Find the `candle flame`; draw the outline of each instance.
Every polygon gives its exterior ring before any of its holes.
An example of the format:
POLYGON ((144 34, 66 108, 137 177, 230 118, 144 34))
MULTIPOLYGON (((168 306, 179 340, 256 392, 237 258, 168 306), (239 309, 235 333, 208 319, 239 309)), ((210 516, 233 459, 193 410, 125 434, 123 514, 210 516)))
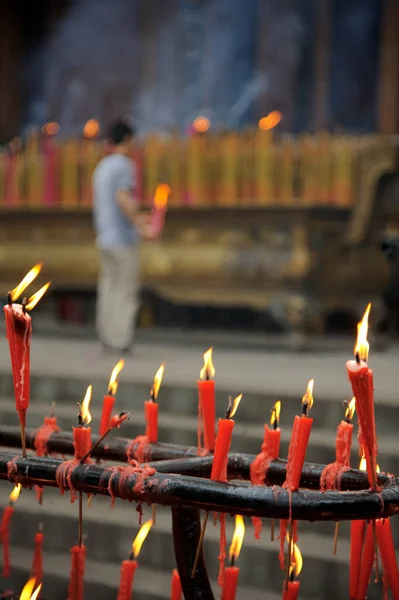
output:
POLYGON ((40 272, 42 267, 42 263, 38 263, 33 267, 16 287, 11 292, 11 301, 15 301, 23 292, 36 278, 40 272))
POLYGON ((83 131, 83 133, 84 137, 89 138, 94 138, 98 136, 100 132, 100 127, 98 121, 95 119, 89 119, 84 126, 83 131))
POLYGON ((275 404, 272 409, 270 421, 270 424, 274 426, 275 424, 278 426, 280 416, 281 408, 281 402, 279 399, 275 404))
MULTIPOLYGON (((367 469, 367 463, 364 450, 362 452, 362 457, 359 464, 359 470, 364 471, 368 470, 367 469)), ((381 472, 380 467, 377 463, 376 465, 376 473, 380 473, 381 472)))
POLYGON ((239 405, 242 398, 242 394, 238 395, 234 400, 229 399, 229 405, 226 418, 231 419, 233 418, 236 413, 237 410, 239 405))
POLYGON ((357 398, 353 397, 348 404, 345 413, 345 419, 349 420, 350 421, 352 420, 356 409, 356 399, 357 398))
POLYGON ((124 361, 122 358, 115 366, 112 372, 109 382, 108 390, 111 395, 114 397, 117 391, 119 381, 118 380, 118 376, 124 367, 124 361))
POLYGON ((26 306, 25 305, 26 310, 32 310, 37 304, 46 292, 49 287, 51 284, 51 282, 48 282, 28 299, 26 306))
POLYGON ((263 131, 266 131, 271 129, 275 127, 279 124, 282 119, 282 113, 276 110, 271 112, 266 116, 261 118, 258 123, 259 128, 263 131))
POLYGON ((151 389, 151 399, 156 400, 158 396, 159 390, 162 382, 164 371, 164 364, 162 364, 159 368, 154 377, 153 385, 151 389))
POLYGON ((10 503, 14 503, 18 500, 21 490, 22 487, 20 483, 18 483, 14 488, 9 497, 9 501, 10 503))
POLYGON ((311 379, 308 383, 307 389, 302 399, 302 404, 307 404, 308 410, 312 408, 314 400, 313 395, 314 379, 311 379))
POLYGON ((212 355, 213 349, 211 346, 204 354, 203 356, 204 360, 204 367, 201 369, 200 374, 200 379, 208 379, 214 377, 215 373, 215 369, 212 360, 212 355))
POLYGON ((86 393, 83 401, 81 407, 81 416, 82 422, 86 424, 87 425, 91 423, 92 417, 89 408, 91 400, 92 394, 92 385, 89 385, 86 391, 86 393))
POLYGON ((199 116, 194 119, 194 120, 192 125, 194 130, 198 133, 203 133, 207 132, 210 128, 211 126, 211 122, 207 117, 203 116, 199 116))
MULTIPOLYGON (((290 574, 294 571, 296 577, 298 577, 302 569, 303 565, 303 558, 298 546, 293 541, 292 546, 292 550, 293 558, 291 555, 290 559, 292 563, 290 567, 290 574)), ((289 537, 287 533, 287 540, 289 543, 289 537)))
POLYGON ((240 515, 236 515, 235 520, 235 528, 229 553, 230 562, 234 559, 238 559, 242 546, 245 533, 245 526, 243 517, 240 515))
POLYGON ((162 208, 166 206, 167 206, 169 197, 171 192, 171 189, 169 185, 165 184, 161 184, 157 186, 154 198, 154 204, 156 208, 162 208))
POLYGON ((132 547, 132 553, 135 559, 137 558, 141 550, 141 548, 153 524, 153 520, 147 520, 141 527, 136 537, 133 542, 132 547))
POLYGON ((354 350, 355 355, 358 354, 361 360, 367 362, 368 358, 369 350, 369 344, 367 340, 368 326, 368 319, 371 307, 371 303, 369 303, 366 309, 362 319, 357 326, 357 338, 354 350))
POLYGON ((34 592, 35 593, 32 593, 35 585, 35 577, 33 577, 28 580, 23 589, 20 598, 20 600, 36 600, 38 597, 42 586, 41 582, 38 586, 34 592))

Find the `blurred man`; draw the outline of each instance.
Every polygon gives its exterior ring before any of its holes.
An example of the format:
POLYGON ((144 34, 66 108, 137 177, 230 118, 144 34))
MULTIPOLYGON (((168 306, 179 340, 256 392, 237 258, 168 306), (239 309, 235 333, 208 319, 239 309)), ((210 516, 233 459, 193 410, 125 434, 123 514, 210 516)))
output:
POLYGON ((139 212, 137 200, 134 195, 136 178, 136 167, 131 157, 134 134, 133 129, 123 121, 118 121, 110 127, 109 140, 112 146, 112 153, 101 160, 94 171, 93 180, 94 219, 100 266, 98 287, 97 310, 97 333, 105 351, 113 352, 118 354, 128 352, 132 347, 140 288, 139 277, 139 247, 140 237, 152 238, 151 227, 148 217, 139 212))

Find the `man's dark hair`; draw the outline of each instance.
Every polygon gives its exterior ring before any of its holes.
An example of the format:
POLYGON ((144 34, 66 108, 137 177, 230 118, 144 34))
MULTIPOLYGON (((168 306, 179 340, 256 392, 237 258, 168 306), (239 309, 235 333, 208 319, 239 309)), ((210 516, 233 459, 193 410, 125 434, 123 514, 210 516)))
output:
POLYGON ((118 120, 110 126, 108 135, 109 141, 113 144, 117 145, 127 140, 125 138, 133 137, 135 133, 134 129, 128 124, 122 120, 118 120))

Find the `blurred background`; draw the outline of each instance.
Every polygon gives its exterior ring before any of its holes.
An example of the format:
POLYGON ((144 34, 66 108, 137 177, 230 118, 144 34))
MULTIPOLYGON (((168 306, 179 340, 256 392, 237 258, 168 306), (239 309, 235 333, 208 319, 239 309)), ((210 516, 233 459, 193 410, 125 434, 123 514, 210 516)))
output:
MULTIPOLYGON (((126 379, 121 385, 120 408, 135 409, 137 418, 125 428, 126 437, 143 432, 142 405, 159 362, 166 362, 162 440, 195 445, 195 380, 202 365, 202 353, 213 343, 218 378, 218 354, 222 369, 218 390, 218 408, 221 415, 228 394, 242 391, 246 398, 233 449, 256 453, 260 447, 263 422, 278 394, 286 403, 284 457, 290 426, 307 383, 316 368, 315 440, 310 458, 318 463, 333 460, 335 428, 341 417, 341 403, 350 394, 342 361, 352 353, 356 325, 368 301, 372 301, 372 349, 387 347, 376 359, 376 387, 381 384, 378 413, 383 433, 381 470, 396 470, 394 416, 398 401, 392 374, 396 369, 399 292, 399 37, 399 4, 398 0, 57 0, 5 2, 0 3, 0 282, 4 298, 35 262, 44 261, 43 282, 52 279, 51 291, 35 310, 31 370, 38 369, 32 387, 31 426, 39 426, 53 399, 57 399, 59 420, 65 429, 75 423, 75 408, 88 382, 98 386, 97 414, 113 361, 91 358, 96 348, 94 323, 97 265, 91 210, 91 176, 98 161, 110 151, 104 137, 109 124, 121 115, 131 120, 138 132, 132 159, 138 168, 137 195, 143 207, 151 206, 157 185, 165 182, 172 188, 164 236, 141 247, 142 296, 135 358, 127 358, 126 379), (323 389, 317 421, 318 381, 323 389), (232 385, 231 368, 239 373, 232 385), (168 358, 173 374, 168 380, 168 358)), ((20 499, 23 525, 15 528, 15 558, 21 556, 15 583, 22 584, 29 564, 32 537, 40 517, 54 534, 47 536, 52 561, 47 584, 51 599, 64 598, 76 514, 55 494, 47 490, 45 506, 35 507, 33 493, 20 499)), ((108 517, 108 503, 95 501, 90 518, 89 553, 91 562, 87 598, 114 598, 119 562, 128 552, 136 521, 132 507, 121 507, 108 517), (110 585, 95 579, 108 567, 110 585), (132 530, 123 529, 132 512, 132 530), (111 530, 116 534, 109 556, 111 530)), ((314 524, 304 539, 303 597, 316 599, 346 597, 349 542, 345 528, 339 557, 331 557, 332 526, 314 524), (332 582, 341 590, 337 597, 332 582)), ((243 589, 238 598, 278 598, 282 588, 276 549, 266 538, 256 546, 249 523, 242 558, 243 589)), ((138 577, 141 600, 168 598, 169 570, 173 567, 168 510, 164 511, 142 557, 152 577, 138 577)), ((3 339, 0 384, 2 422, 15 423, 8 351, 3 339)), ((211 526, 209 552, 215 559, 217 534, 211 526)))

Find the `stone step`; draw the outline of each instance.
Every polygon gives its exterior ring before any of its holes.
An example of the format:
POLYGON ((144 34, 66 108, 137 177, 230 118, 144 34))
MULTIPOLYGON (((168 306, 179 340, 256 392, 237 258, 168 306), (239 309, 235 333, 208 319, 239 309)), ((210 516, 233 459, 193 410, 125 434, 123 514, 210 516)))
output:
MULTIPOLYGON (((18 502, 11 528, 12 545, 31 549, 39 520, 44 526, 46 552, 51 556, 61 552, 67 555, 69 549, 77 540, 77 504, 70 505, 68 496, 60 497, 58 490, 45 489, 44 505, 38 506, 33 491, 24 490, 18 502)), ((343 536, 340 541, 338 554, 334 557, 331 552, 332 534, 327 536, 316 533, 312 524, 302 522, 299 527, 299 543, 304 559, 304 566, 301 579, 301 593, 303 597, 330 600, 346 596, 348 585, 349 542, 343 536)), ((138 517, 135 507, 118 500, 115 509, 111 510, 109 498, 95 497, 90 509, 84 507, 84 532, 87 537, 87 555, 89 560, 108 567, 114 565, 116 574, 120 562, 128 555, 132 541, 138 529, 138 517)), ((279 541, 271 542, 267 531, 259 542, 253 538, 251 524, 247 519, 247 531, 241 555, 237 563, 241 570, 240 579, 242 585, 264 590, 270 590, 277 594, 281 591, 284 574, 279 567, 278 559, 279 541)), ((168 573, 175 567, 175 563, 171 533, 171 519, 169 510, 158 507, 156 524, 144 544, 140 556, 140 566, 149 570, 161 570, 168 573)), ((204 548, 211 577, 215 580, 217 575, 219 546, 219 527, 214 527, 210 519, 206 534, 204 548)), ((0 503, 5 505, 11 486, 1 486, 0 503)), ((229 544, 232 535, 233 519, 228 517, 227 539, 229 544)), ((144 518, 150 518, 151 510, 145 507, 144 518)), ((341 526, 343 531, 350 526, 344 522, 341 526)), ((67 576, 69 567, 65 566, 64 570, 67 576)), ((10 556, 14 563, 15 552, 10 556)), ((370 595, 371 599, 379 596, 370 595)))
MULTIPOLYGON (((197 444, 197 417, 193 415, 178 414, 167 411, 160 404, 159 415, 159 429, 160 439, 164 442, 193 446, 197 444)), ((323 428, 315 417, 307 455, 307 461, 325 464, 332 462, 335 458, 335 439, 336 431, 335 427, 323 428)), ((263 423, 257 424, 249 422, 242 423, 237 416, 232 443, 232 451, 256 454, 260 451, 260 447, 263 439, 263 423)), ((381 469, 386 472, 398 472, 397 445, 397 436, 386 432, 379 440, 379 461, 381 469)), ((130 411, 131 417, 130 421, 124 423, 121 429, 110 435, 120 435, 127 438, 132 438, 143 433, 145 426, 143 408, 130 411)), ((70 431, 75 422, 76 404, 57 404, 56 411, 59 424, 64 431, 70 431)), ((18 417, 16 413, 14 400, 10 398, 0 398, 0 413, 3 425, 19 425, 18 417)), ((38 427, 42 424, 44 415, 48 414, 49 406, 42 401, 38 402, 32 401, 29 409, 27 421, 29 427, 38 427)), ((282 423, 281 457, 286 457, 291 433, 291 423, 288 427, 282 423)), ((93 406, 91 410, 93 420, 91 426, 94 433, 97 429, 102 410, 93 406)), ((357 468, 359 463, 356 435, 354 434, 353 442, 352 461, 353 466, 357 468)))

